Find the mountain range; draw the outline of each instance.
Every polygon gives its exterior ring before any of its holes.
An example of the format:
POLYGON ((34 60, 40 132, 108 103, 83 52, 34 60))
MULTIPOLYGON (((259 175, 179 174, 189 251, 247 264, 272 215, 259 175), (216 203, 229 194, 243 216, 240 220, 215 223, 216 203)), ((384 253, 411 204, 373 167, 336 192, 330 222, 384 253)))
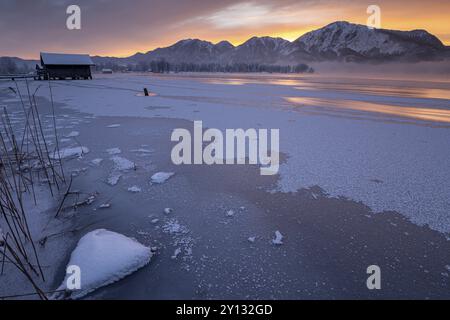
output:
POLYGON ((328 61, 365 62, 379 62, 394 61, 407 62, 430 61, 450 59, 450 47, 446 46, 435 36, 424 30, 402 31, 383 29, 370 29, 366 26, 343 21, 339 21, 305 34, 296 40, 291 42, 281 38, 263 37, 254 37, 237 47, 226 41, 222 41, 216 44, 196 39, 190 39, 182 40, 169 47, 155 49, 146 53, 138 53, 127 58, 105 57, 96 56, 92 58, 97 65, 118 64, 135 64, 163 59, 172 64, 190 63, 201 64, 215 63, 223 65, 237 63, 252 63, 281 65, 328 61))
POLYGON ((122 63, 131 63, 148 62, 163 59, 171 63, 217 63, 221 64, 240 63, 285 64, 294 64, 308 62, 333 61, 372 62, 398 61, 409 62, 440 60, 450 58, 450 47, 445 46, 437 37, 424 30, 402 31, 383 29, 370 29, 366 26, 341 21, 332 23, 320 29, 305 34, 293 42, 281 38, 263 37, 254 37, 239 46, 233 46, 229 41, 223 41, 216 44, 206 41, 195 39, 182 40, 169 47, 155 49, 146 53, 138 53, 127 58, 94 57, 95 63, 105 63, 109 62, 122 63))

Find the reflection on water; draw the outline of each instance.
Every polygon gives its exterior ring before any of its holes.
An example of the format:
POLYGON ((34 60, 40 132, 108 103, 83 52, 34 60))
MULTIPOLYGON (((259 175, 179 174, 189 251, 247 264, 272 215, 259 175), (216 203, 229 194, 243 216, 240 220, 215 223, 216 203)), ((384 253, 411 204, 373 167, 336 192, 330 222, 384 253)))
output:
POLYGON ((295 88, 302 90, 326 90, 351 92, 374 95, 394 96, 407 97, 424 98, 445 99, 450 99, 450 90, 446 89, 433 88, 410 86, 377 85, 359 84, 337 83, 330 84, 326 83, 311 83, 305 82, 295 88))
POLYGON ((450 83, 446 82, 432 81, 402 80, 382 79, 344 78, 322 77, 314 75, 290 75, 260 74, 250 75, 246 74, 238 75, 234 74, 232 77, 225 75, 210 75, 198 76, 202 82, 210 84, 231 85, 245 85, 252 84, 269 85, 288 86, 296 89, 303 90, 347 92, 352 92, 360 94, 417 98, 450 99, 450 83))
POLYGON ((250 81, 245 81, 242 79, 210 79, 206 81, 204 81, 210 84, 227 85, 243 85, 251 83, 250 81))
POLYGON ((297 105, 306 107, 318 107, 337 110, 340 109, 367 112, 389 115, 406 118, 410 118, 418 120, 450 123, 450 110, 444 109, 439 109, 416 107, 409 107, 393 105, 382 104, 364 101, 330 99, 314 98, 292 97, 287 97, 286 100, 297 105))

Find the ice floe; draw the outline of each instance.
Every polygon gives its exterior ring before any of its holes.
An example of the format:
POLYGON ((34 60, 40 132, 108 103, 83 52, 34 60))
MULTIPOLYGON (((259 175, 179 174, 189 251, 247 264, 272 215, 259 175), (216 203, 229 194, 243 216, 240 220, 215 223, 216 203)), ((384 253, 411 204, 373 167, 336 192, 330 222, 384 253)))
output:
POLYGON ((81 157, 85 154, 89 153, 89 149, 87 147, 79 146, 81 147, 64 148, 54 152, 49 155, 49 156, 52 160, 56 160, 60 158, 65 159, 75 157, 81 157))
POLYGON ((100 165, 103 161, 103 159, 101 158, 97 158, 95 159, 94 159, 90 162, 94 165, 100 165))
POLYGON ((129 187, 128 190, 129 192, 134 193, 138 193, 142 191, 141 188, 140 188, 137 186, 131 186, 133 187, 129 187))
POLYGON ((114 147, 116 148, 111 148, 106 150, 107 153, 111 155, 115 155, 123 153, 122 152, 120 148, 114 147))
POLYGON ((122 175, 120 172, 112 172, 109 176, 107 180, 107 183, 112 186, 116 186, 119 181, 122 175))
POLYGON ((278 231, 275 231, 275 237, 272 241, 273 244, 278 245, 282 245, 283 243, 283 238, 284 238, 280 231, 276 230, 278 231))
POLYGON ((172 259, 176 259, 181 252, 182 252, 181 248, 176 248, 173 255, 171 257, 172 259))
POLYGON ((229 217, 233 217, 235 214, 234 210, 229 210, 226 212, 226 216, 229 217))
POLYGON ((157 172, 159 173, 155 173, 151 178, 151 183, 156 184, 161 184, 165 182, 172 177, 175 173, 171 172, 157 172))
POLYGON ((125 158, 119 156, 115 156, 110 159, 114 162, 114 169, 117 170, 122 171, 135 169, 136 166, 135 163, 125 158))
POLYGON ((67 138, 75 137, 79 136, 80 133, 77 131, 73 131, 71 132, 64 137, 68 137, 67 138))
POLYGON ((141 149, 135 149, 131 150, 131 152, 136 153, 153 153, 153 151, 149 149, 139 148, 141 149))
POLYGON ((79 240, 78 245, 72 253, 67 267, 74 266, 78 267, 81 272, 81 289, 72 291, 67 288, 67 284, 71 274, 67 275, 63 282, 57 290, 64 290, 63 294, 56 294, 53 298, 63 298, 78 299, 101 287, 111 284, 123 278, 148 264, 152 256, 151 249, 141 244, 135 240, 114 232, 103 229, 98 229, 87 234, 79 240))
POLYGON ((171 214, 174 210, 171 208, 165 208, 164 211, 165 214, 167 215, 171 214))

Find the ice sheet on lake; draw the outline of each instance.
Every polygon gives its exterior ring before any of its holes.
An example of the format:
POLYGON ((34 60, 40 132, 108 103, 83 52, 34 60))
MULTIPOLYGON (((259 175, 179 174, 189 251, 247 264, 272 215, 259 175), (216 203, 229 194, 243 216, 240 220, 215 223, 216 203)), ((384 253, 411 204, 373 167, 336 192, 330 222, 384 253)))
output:
POLYGON ((103 229, 98 229, 87 234, 79 240, 78 245, 72 253, 68 266, 78 266, 81 272, 81 290, 70 291, 67 287, 68 275, 57 290, 65 290, 64 294, 56 294, 53 298, 63 298, 78 299, 101 287, 111 284, 123 278, 148 264, 152 256, 151 249, 139 243, 135 240, 114 232, 103 229))
MULTIPOLYGON (((300 189, 319 185, 331 197, 343 196, 353 200, 363 202, 375 212, 395 210, 417 225, 426 225, 441 232, 450 232, 450 222, 448 194, 450 187, 450 171, 448 167, 450 131, 440 123, 417 123, 412 119, 400 123, 388 115, 372 117, 367 121, 362 114, 358 119, 335 112, 329 115, 309 105, 309 111, 288 102, 284 97, 306 97, 333 100, 338 108, 341 101, 359 101, 399 106, 400 111, 404 106, 431 109, 448 109, 449 102, 447 98, 436 99, 434 84, 427 81, 425 85, 433 89, 418 86, 417 91, 430 93, 420 98, 399 93, 392 94, 392 88, 386 84, 384 79, 376 80, 378 86, 386 87, 387 91, 369 94, 356 90, 352 84, 340 83, 338 90, 320 88, 324 83, 322 79, 317 78, 294 80, 290 83, 279 84, 280 76, 275 75, 265 76, 257 86, 251 85, 253 81, 242 75, 247 85, 222 87, 218 90, 217 84, 203 82, 189 76, 173 78, 158 79, 158 97, 152 97, 154 104, 166 105, 171 108, 157 110, 162 117, 198 121, 199 111, 205 127, 216 128, 223 130, 230 128, 281 128, 281 152, 288 156, 281 166, 276 191, 285 192, 295 192, 300 189), (301 90, 297 87, 303 83, 309 84, 301 90), (383 183, 374 183, 374 178, 383 183)), ((75 110, 99 116, 132 117, 150 118, 156 116, 148 111, 148 100, 130 96, 129 89, 135 90, 137 85, 145 86, 149 80, 131 74, 117 79, 96 79, 88 86, 69 86, 65 83, 55 83, 54 99, 62 101, 66 100, 67 105, 75 110), (98 94, 98 85, 104 87, 105 94, 98 94)), ((362 78, 357 81, 365 88, 371 87, 375 81, 362 78)), ((49 98, 45 90, 39 90, 38 95, 49 98)), ((409 81, 399 81, 400 86, 409 86, 409 81)))

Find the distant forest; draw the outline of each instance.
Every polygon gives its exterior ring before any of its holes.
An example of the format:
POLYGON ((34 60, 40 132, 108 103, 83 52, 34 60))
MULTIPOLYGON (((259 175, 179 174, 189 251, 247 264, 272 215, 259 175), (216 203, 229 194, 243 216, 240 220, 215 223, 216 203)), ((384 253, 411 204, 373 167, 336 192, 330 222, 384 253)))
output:
MULTIPOLYGON (((110 69, 116 72, 128 72, 132 71, 139 72, 167 73, 172 72, 211 72, 234 73, 259 73, 263 72, 270 73, 314 73, 314 69, 306 64, 288 65, 272 65, 253 63, 235 63, 231 64, 205 63, 200 64, 190 63, 182 63, 176 64, 170 63, 163 59, 162 60, 147 62, 140 62, 136 64, 129 64, 125 65, 111 62, 105 63, 96 63, 95 70, 100 72, 104 69, 110 69)), ((19 74, 28 73, 35 70, 25 63, 20 63, 9 57, 0 57, 0 74, 19 74)))
POLYGON ((182 63, 176 64, 170 63, 163 59, 162 60, 147 62, 140 62, 136 64, 121 65, 114 63, 100 63, 96 65, 97 72, 106 69, 110 69, 115 72, 128 71, 162 73, 175 72, 212 72, 235 73, 257 73, 261 72, 274 73, 314 73, 314 69, 306 64, 288 65, 272 65, 253 63, 235 63, 231 64, 205 63, 200 64, 190 63, 182 63))
POLYGON ((27 73, 31 71, 33 71, 25 63, 21 64, 16 63, 13 58, 7 57, 0 57, 0 74, 18 74, 27 73))

